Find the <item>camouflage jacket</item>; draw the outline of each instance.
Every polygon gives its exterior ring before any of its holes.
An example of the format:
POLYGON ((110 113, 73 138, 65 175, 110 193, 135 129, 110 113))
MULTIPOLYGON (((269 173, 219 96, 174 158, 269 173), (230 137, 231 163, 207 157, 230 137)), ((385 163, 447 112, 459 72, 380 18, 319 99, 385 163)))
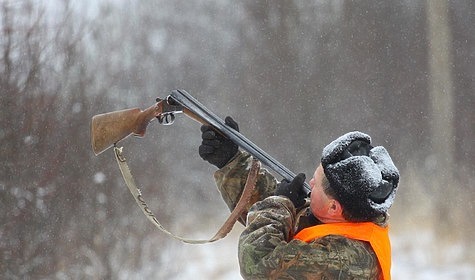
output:
MULTIPOLYGON (((246 279, 378 279, 380 272, 377 258, 369 243, 331 234, 308 243, 293 239, 294 234, 301 228, 309 225, 305 208, 297 214, 294 205, 288 198, 272 196, 278 181, 265 169, 261 169, 254 194, 248 208, 246 229, 242 233, 239 240, 239 253, 238 253, 241 275, 246 279)), ((228 207, 232 210, 238 201, 247 177, 251 156, 244 152, 239 152, 233 160, 215 173, 215 179, 219 190, 228 207)), ((241 222, 246 221, 243 215, 241 222)))

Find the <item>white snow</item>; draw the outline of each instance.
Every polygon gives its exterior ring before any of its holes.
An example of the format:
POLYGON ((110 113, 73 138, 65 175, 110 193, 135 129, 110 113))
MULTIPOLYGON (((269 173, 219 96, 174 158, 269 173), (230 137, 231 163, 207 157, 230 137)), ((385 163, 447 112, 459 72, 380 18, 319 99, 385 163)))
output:
POLYGON ((94 183, 99 184, 101 184, 105 182, 106 178, 105 174, 102 172, 97 172, 96 174, 95 172, 93 179, 94 183))
POLYGON ((416 230, 391 236, 392 248, 392 279, 397 280, 409 279, 418 280, 445 280, 449 279, 468 280, 475 279, 475 263, 464 257, 464 249, 462 243, 456 243, 449 245, 443 246, 437 242, 436 238, 430 230, 416 230))

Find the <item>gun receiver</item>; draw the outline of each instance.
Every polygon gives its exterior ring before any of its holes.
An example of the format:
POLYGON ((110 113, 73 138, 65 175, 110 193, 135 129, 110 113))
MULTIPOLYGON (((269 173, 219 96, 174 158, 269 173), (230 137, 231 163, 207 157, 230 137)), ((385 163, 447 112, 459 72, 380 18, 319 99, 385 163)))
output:
MULTIPOLYGON (((268 154, 245 137, 242 134, 226 125, 224 121, 205 107, 184 90, 173 90, 171 94, 165 99, 157 98, 157 103, 143 111, 137 108, 118 111, 97 115, 92 118, 91 129, 91 136, 93 151, 97 155, 108 149, 119 141, 131 135, 142 137, 144 136, 148 124, 156 117, 161 124, 169 124, 173 123, 176 113, 183 113, 194 120, 202 124, 207 124, 212 126, 220 133, 234 141, 240 147, 245 150, 287 180, 292 180, 296 175, 291 171, 268 154)), ((311 190, 310 186, 305 181, 304 187, 308 195, 311 190)))

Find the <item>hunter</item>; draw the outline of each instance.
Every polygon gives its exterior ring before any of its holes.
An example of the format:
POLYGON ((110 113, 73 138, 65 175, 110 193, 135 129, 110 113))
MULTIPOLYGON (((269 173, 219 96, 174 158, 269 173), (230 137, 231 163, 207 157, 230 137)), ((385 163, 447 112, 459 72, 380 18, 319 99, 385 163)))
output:
MULTIPOLYGON (((283 179, 280 183, 265 169, 260 170, 254 193, 247 212, 239 220, 246 226, 239 239, 238 257, 242 278, 250 279, 390 279, 391 257, 391 250, 388 232, 389 209, 393 203, 399 180, 399 173, 386 149, 381 146, 372 147, 370 135, 355 131, 339 137, 324 148, 315 172, 309 182, 311 194, 307 196, 303 187, 306 177, 302 172, 291 181, 283 179)), ((203 124, 201 128, 202 142, 199 148, 199 154, 205 160, 219 168, 214 175, 217 186, 226 204, 232 210, 238 201, 247 177, 252 156, 247 152, 239 150, 237 145, 225 137, 215 132, 212 127, 203 124)), ((227 117, 225 123, 239 132, 238 125, 231 117, 227 117)))

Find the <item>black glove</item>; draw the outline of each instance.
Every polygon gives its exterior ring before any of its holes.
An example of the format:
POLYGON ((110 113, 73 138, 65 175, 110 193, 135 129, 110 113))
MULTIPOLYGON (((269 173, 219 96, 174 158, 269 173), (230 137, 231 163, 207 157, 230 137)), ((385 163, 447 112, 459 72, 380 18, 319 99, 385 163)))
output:
MULTIPOLYGON (((199 154, 201 158, 218 167, 218 168, 222 168, 224 166, 235 156, 238 151, 238 146, 233 141, 226 137, 216 132, 211 126, 207 125, 201 125, 202 139, 202 143, 199 147, 199 154)), ((239 132, 239 128, 237 123, 229 116, 225 118, 225 123, 232 128, 239 132)))
POLYGON ((278 196, 285 196, 289 198, 293 203, 296 208, 298 208, 304 205, 306 196, 303 185, 305 181, 306 177, 304 173, 299 173, 290 183, 287 179, 283 179, 277 186, 274 194, 278 196))

